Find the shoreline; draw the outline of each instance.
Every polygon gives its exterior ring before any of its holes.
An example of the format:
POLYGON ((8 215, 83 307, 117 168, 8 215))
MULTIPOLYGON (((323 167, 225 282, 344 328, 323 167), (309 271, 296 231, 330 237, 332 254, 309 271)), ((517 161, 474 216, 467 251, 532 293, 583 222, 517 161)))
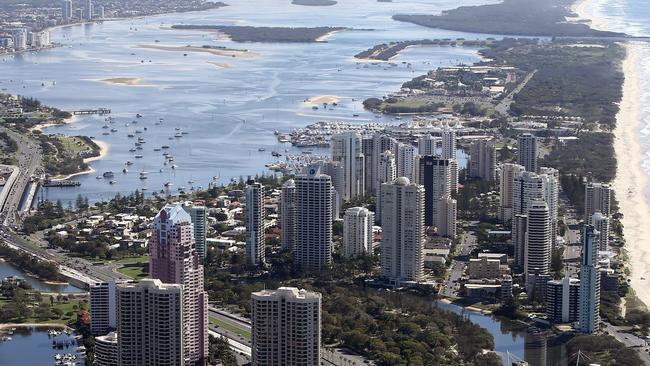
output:
POLYGON ((595 6, 597 5, 595 0, 577 0, 570 8, 573 13, 577 14, 577 17, 571 18, 567 18, 568 21, 579 23, 586 23, 592 28, 596 30, 603 31, 608 31, 608 22, 605 18, 599 17, 595 10, 595 6))
POLYGON ((647 221, 650 217, 650 206, 646 192, 650 179, 643 169, 646 154, 641 142, 641 132, 644 128, 641 112, 641 86, 639 77, 640 69, 639 43, 628 43, 626 47, 627 55, 623 63, 623 68, 625 79, 623 86, 623 96, 617 118, 617 125, 614 131, 615 137, 614 147, 618 163, 616 177, 613 184, 620 211, 623 215, 622 220, 626 249, 629 254, 629 262, 631 269, 630 284, 639 299, 646 304, 650 304, 650 289, 642 278, 649 272, 650 264, 650 248, 643 242, 650 237, 650 229, 647 225, 647 221))
POLYGON ((33 127, 29 128, 29 133, 33 133, 36 131, 40 131, 38 132, 43 133, 45 129, 52 127, 61 126, 63 126, 74 123, 78 121, 78 117, 76 115, 72 115, 70 118, 66 118, 60 123, 51 122, 47 122, 33 126, 33 127))
POLYGON ((66 325, 58 323, 5 323, 0 325, 0 330, 15 328, 37 328, 66 329, 73 330, 66 325))

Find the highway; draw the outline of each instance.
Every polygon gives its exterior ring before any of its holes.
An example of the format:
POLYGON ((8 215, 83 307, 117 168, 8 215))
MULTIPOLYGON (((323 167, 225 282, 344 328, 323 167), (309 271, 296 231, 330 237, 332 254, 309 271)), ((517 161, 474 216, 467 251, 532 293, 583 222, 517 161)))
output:
POLYGON ((440 291, 440 295, 447 297, 456 297, 459 289, 459 282, 469 261, 470 254, 476 245, 476 236, 471 232, 466 232, 463 238, 463 240, 459 249, 459 254, 453 258, 451 267, 449 271, 449 276, 443 285, 440 291))
POLYGON ((0 218, 5 226, 16 228, 19 222, 18 211, 21 200, 25 191, 29 184, 32 177, 40 167, 42 158, 40 148, 36 142, 9 129, 3 128, 1 129, 17 142, 18 150, 16 154, 18 161, 19 175, 13 183, 0 212, 0 218))

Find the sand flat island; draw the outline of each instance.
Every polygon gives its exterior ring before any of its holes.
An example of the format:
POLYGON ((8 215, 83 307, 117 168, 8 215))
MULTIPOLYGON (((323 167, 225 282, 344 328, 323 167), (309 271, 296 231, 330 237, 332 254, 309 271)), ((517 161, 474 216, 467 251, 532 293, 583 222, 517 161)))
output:
POLYGON ((265 27, 243 26, 207 25, 173 25, 171 29, 184 30, 193 30, 209 32, 215 32, 226 36, 231 40, 235 42, 278 42, 287 43, 294 42, 298 43, 305 42, 324 42, 335 33, 348 29, 343 27, 265 27))
POLYGON ((308 105, 318 105, 326 103, 326 104, 330 104, 337 103, 342 99, 352 99, 348 97, 337 96, 333 95, 323 95, 321 96, 317 96, 309 98, 304 100, 304 103, 308 105))
POLYGON ((258 53, 246 50, 241 50, 217 47, 195 46, 188 45, 186 46, 164 45, 157 44, 149 45, 142 44, 135 46, 136 48, 151 49, 165 51, 185 52, 204 53, 208 53, 213 55, 229 57, 235 57, 250 58, 259 56, 258 53))
POLYGON ((144 79, 141 77, 116 77, 114 78, 110 78, 98 80, 99 82, 116 85, 135 86, 144 86, 139 83, 144 79))

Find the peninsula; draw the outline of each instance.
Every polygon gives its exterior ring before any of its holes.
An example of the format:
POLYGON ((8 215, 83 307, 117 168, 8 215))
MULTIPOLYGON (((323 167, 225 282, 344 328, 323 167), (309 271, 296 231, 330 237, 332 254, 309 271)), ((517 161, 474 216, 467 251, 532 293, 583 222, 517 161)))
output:
POLYGON ((335 32, 347 29, 343 27, 267 27, 241 26, 209 25, 173 25, 172 29, 205 31, 222 33, 229 37, 232 41, 239 42, 312 42, 323 42, 326 36, 335 32))
POLYGON ((486 47, 492 39, 485 40, 445 39, 426 39, 424 40, 420 40, 393 42, 381 44, 375 46, 367 50, 361 52, 355 55, 355 58, 361 59, 387 61, 398 55, 402 51, 410 47, 417 46, 466 46, 470 47, 474 46, 481 47, 486 47))
POLYGON ((440 15, 397 14, 393 16, 393 20, 408 22, 427 27, 467 32, 527 36, 559 36, 582 37, 622 37, 626 34, 591 29, 587 24, 575 22, 568 22, 567 18, 576 17, 570 7, 576 1, 572 0, 505 0, 501 3, 477 6, 465 6, 444 12, 440 15))

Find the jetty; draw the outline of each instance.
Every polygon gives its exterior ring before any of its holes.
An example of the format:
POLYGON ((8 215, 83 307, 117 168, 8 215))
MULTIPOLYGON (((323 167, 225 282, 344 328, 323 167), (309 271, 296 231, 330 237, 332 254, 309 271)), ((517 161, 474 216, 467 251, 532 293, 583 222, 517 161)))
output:
POLYGON ((110 114, 111 110, 107 108, 100 108, 96 109, 88 109, 73 111, 73 115, 95 115, 93 114, 101 115, 110 114))
POLYGON ((77 181, 69 180, 47 180, 43 182, 43 187, 76 187, 81 185, 81 182, 77 181))

